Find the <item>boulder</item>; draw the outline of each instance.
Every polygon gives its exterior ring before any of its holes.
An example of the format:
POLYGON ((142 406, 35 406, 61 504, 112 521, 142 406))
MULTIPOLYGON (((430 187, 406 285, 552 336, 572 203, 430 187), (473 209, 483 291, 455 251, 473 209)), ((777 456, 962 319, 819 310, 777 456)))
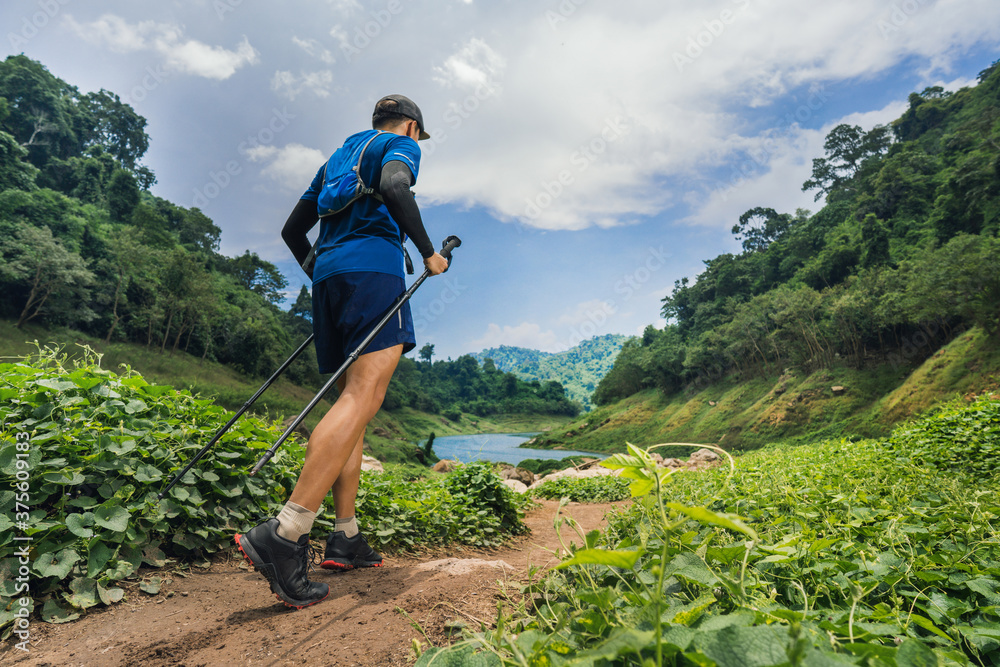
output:
POLYGON ((520 481, 516 479, 504 479, 503 484, 517 493, 526 493, 529 487, 520 481))
POLYGON ((577 479, 611 475, 619 475, 622 470, 611 470, 602 466, 595 466, 588 469, 583 470, 572 468, 556 471, 545 476, 537 480, 529 488, 533 489, 538 487, 547 480, 553 480, 563 478, 573 478, 577 479))
POLYGON ((834 386, 830 388, 834 396, 838 396, 843 394, 846 392, 846 388, 842 386, 834 386))
POLYGON ((447 473, 452 472, 456 468, 457 462, 452 460, 442 459, 433 466, 432 470, 436 472, 447 473))
POLYGON ((364 454, 362 458, 361 471, 369 471, 384 472, 383 464, 379 460, 364 454))
POLYGON ((696 463, 700 464, 717 462, 719 460, 719 456, 715 451, 708 449, 700 449, 693 453, 689 458, 689 463, 696 463))
POLYGON ((658 464, 659 466, 674 469, 679 469, 685 467, 685 462, 679 459, 675 458, 665 458, 658 464))
POLYGON ((503 463, 500 463, 500 475, 503 480, 517 480, 526 486, 530 486, 535 480, 535 475, 529 470, 503 463))

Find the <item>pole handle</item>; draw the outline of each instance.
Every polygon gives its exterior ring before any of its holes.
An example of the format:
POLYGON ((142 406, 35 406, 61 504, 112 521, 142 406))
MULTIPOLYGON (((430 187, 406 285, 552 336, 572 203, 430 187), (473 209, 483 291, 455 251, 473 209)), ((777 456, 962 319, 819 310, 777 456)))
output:
POLYGON ((442 249, 440 253, 442 256, 450 261, 452 250, 462 245, 462 242, 460 238, 454 235, 449 235, 443 243, 442 249))

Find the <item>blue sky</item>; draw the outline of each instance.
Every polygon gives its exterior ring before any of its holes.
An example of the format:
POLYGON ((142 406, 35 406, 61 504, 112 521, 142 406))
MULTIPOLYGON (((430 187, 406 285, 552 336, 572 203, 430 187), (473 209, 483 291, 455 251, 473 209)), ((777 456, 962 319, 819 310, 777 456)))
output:
POLYGON ((147 119, 151 145, 144 161, 159 177, 153 192, 180 205, 201 207, 223 230, 221 252, 232 256, 249 249, 275 264, 288 276, 293 297, 304 279, 278 235, 284 220, 320 163, 350 134, 369 126, 373 102, 387 93, 405 93, 421 106, 429 132, 416 191, 431 239, 457 234, 465 241, 450 273, 426 282, 412 301, 419 343, 432 342, 441 358, 503 344, 557 351, 600 333, 638 334, 648 324, 662 325, 659 303, 679 278, 697 276, 704 260, 739 248, 729 231, 741 212, 758 205, 786 212, 819 207, 801 188, 829 130, 841 121, 868 127, 899 117, 909 93, 934 84, 951 89, 974 84, 978 72, 1000 57, 1000 6, 993 0, 838 1, 764 0, 645 1, 557 0, 542 2, 300 0, 284 3, 243 0, 140 1, 8 0, 0 9, 5 53, 24 53, 84 92, 104 88, 119 94, 147 119))

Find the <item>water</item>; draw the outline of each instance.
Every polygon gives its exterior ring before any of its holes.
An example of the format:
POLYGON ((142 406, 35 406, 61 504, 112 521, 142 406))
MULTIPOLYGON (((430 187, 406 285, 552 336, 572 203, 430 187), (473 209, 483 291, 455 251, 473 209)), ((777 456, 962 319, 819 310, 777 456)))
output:
POLYGON ((536 434, 477 434, 473 435, 444 436, 435 438, 433 445, 433 451, 439 458, 455 460, 466 463, 476 460, 484 460, 494 462, 505 462, 515 465, 525 459, 561 459, 569 456, 580 455, 603 459, 608 455, 588 452, 526 448, 518 446, 536 434))

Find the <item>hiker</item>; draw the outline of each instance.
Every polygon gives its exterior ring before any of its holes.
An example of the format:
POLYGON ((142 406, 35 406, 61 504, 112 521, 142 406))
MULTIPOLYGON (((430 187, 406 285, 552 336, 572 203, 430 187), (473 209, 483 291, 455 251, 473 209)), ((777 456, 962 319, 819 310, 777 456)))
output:
MULTIPOLYGON (((313 325, 320 373, 331 373, 339 368, 404 290, 404 237, 412 239, 430 276, 445 272, 449 262, 433 249, 410 188, 416 182, 421 152, 416 140, 428 139, 419 108, 407 97, 392 94, 377 101, 372 118, 372 129, 351 135, 318 172, 285 223, 281 236, 313 282, 313 325), (332 182, 339 178, 360 179, 368 189, 337 212, 335 206, 327 207, 332 182), (320 219, 320 230, 315 248, 311 248, 306 234, 320 219)), ((326 493, 332 490, 336 514, 335 528, 327 540, 322 568, 338 570, 381 566, 382 558, 360 534, 354 515, 366 426, 378 411, 400 356, 416 347, 412 319, 408 302, 348 369, 338 383, 339 397, 309 437, 304 465, 289 500, 278 515, 235 537, 239 550, 270 583, 271 589, 285 605, 299 609, 322 601, 330 593, 328 584, 308 581, 309 533, 326 493)))

